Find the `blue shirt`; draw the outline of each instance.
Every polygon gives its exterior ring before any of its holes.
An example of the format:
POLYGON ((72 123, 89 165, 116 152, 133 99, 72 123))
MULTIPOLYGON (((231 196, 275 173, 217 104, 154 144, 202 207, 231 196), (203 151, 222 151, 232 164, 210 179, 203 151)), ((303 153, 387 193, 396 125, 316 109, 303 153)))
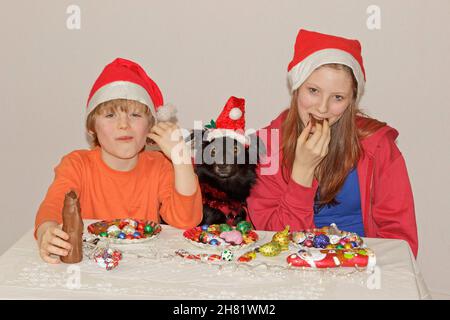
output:
POLYGON ((316 199, 314 209, 314 221, 317 228, 320 228, 324 226, 328 226, 332 223, 335 223, 340 230, 357 233, 361 237, 365 236, 362 217, 360 193, 358 177, 356 169, 352 169, 348 175, 341 189, 335 198, 338 203, 337 205, 326 205, 319 209, 317 204, 318 196, 318 192, 316 195, 316 199))

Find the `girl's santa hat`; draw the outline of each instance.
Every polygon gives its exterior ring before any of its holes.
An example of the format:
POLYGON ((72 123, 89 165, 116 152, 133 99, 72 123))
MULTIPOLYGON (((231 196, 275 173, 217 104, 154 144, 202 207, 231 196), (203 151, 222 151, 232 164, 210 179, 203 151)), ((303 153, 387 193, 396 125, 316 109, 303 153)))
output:
POLYGON ((245 99, 232 96, 228 100, 221 113, 215 122, 213 119, 210 124, 206 125, 207 130, 205 134, 207 141, 211 141, 216 138, 225 137, 229 137, 235 139, 244 145, 249 145, 249 138, 245 134, 245 99))
POLYGON ((311 75, 314 70, 323 65, 333 63, 346 65, 351 68, 358 84, 357 97, 357 102, 363 94, 366 77, 361 52, 361 46, 359 41, 305 30, 301 29, 298 34, 295 45, 293 58, 288 67, 288 76, 291 92, 299 88, 306 79, 311 75))
POLYGON ((161 121, 168 121, 175 117, 176 111, 175 107, 168 105, 164 105, 162 93, 157 85, 147 74, 140 65, 130 60, 117 58, 105 67, 95 82, 90 92, 87 103, 87 114, 91 112, 100 104, 107 101, 117 99, 125 99, 137 101, 146 105, 155 119, 161 121))

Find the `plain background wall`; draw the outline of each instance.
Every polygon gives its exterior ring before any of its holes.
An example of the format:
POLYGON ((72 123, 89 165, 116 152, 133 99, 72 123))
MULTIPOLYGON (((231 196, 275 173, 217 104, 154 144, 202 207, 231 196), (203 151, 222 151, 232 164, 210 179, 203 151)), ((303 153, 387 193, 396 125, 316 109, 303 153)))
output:
POLYGON ((1 61, 0 81, 1 135, 0 223, 2 227, 0 254, 33 226, 36 211, 53 178, 53 169, 64 154, 76 149, 87 148, 84 130, 84 106, 90 87, 103 67, 118 56, 138 61, 162 89, 165 100, 178 106, 181 126, 193 128, 193 121, 215 119, 230 95, 245 97, 247 101, 246 117, 248 128, 259 128, 265 125, 288 105, 289 99, 286 83, 286 67, 292 56, 295 38, 299 27, 359 39, 363 47, 363 54, 368 80, 362 105, 369 114, 388 123, 400 131, 398 144, 406 160, 414 193, 420 245, 418 261, 427 283, 432 291, 450 295, 450 210, 448 193, 450 154, 449 144, 450 90, 448 86, 450 73, 450 0, 411 0, 269 1, 265 0, 229 1, 196 0, 134 1, 74 1, 52 0, 44 1, 2 0, 0 9, 1 61), (70 30, 66 27, 67 7, 73 3, 81 8, 81 30, 70 30), (381 30, 369 30, 366 25, 368 5, 378 5, 381 10, 381 30))

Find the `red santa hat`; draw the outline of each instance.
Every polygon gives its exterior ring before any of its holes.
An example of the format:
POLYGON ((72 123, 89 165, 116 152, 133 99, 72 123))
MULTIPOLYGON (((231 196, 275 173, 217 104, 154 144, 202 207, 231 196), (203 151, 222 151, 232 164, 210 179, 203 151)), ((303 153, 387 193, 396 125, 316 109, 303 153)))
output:
POLYGON ((169 105, 164 105, 162 93, 157 85, 147 74, 140 65, 130 60, 117 58, 105 67, 95 82, 90 92, 87 103, 87 112, 88 114, 95 109, 95 107, 104 102, 116 99, 125 99, 134 100, 144 104, 148 107, 154 118, 160 121, 168 121, 175 116, 176 111, 174 107, 169 105))
POLYGON ((361 46, 359 41, 305 30, 301 29, 297 36, 295 45, 293 58, 288 67, 288 76, 291 92, 299 88, 304 81, 311 75, 314 70, 323 65, 334 63, 346 65, 351 68, 358 84, 357 97, 359 101, 364 91, 365 79, 366 81, 365 71, 361 54, 361 46))
POLYGON ((206 140, 210 141, 216 138, 225 137, 229 137, 235 139, 244 145, 249 145, 249 138, 245 134, 245 99, 231 96, 228 100, 216 121, 212 120, 210 124, 207 125, 206 140))

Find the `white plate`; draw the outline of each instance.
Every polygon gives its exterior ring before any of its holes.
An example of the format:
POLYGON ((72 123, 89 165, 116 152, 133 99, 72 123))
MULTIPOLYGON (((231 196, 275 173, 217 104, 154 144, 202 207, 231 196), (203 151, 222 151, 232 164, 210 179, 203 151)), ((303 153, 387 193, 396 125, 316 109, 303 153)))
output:
POLYGON ((113 238, 103 237, 88 233, 91 235, 98 238, 102 242, 108 242, 112 244, 123 244, 121 245, 130 244, 138 244, 150 241, 158 237, 159 233, 149 237, 140 239, 127 239, 113 238))

